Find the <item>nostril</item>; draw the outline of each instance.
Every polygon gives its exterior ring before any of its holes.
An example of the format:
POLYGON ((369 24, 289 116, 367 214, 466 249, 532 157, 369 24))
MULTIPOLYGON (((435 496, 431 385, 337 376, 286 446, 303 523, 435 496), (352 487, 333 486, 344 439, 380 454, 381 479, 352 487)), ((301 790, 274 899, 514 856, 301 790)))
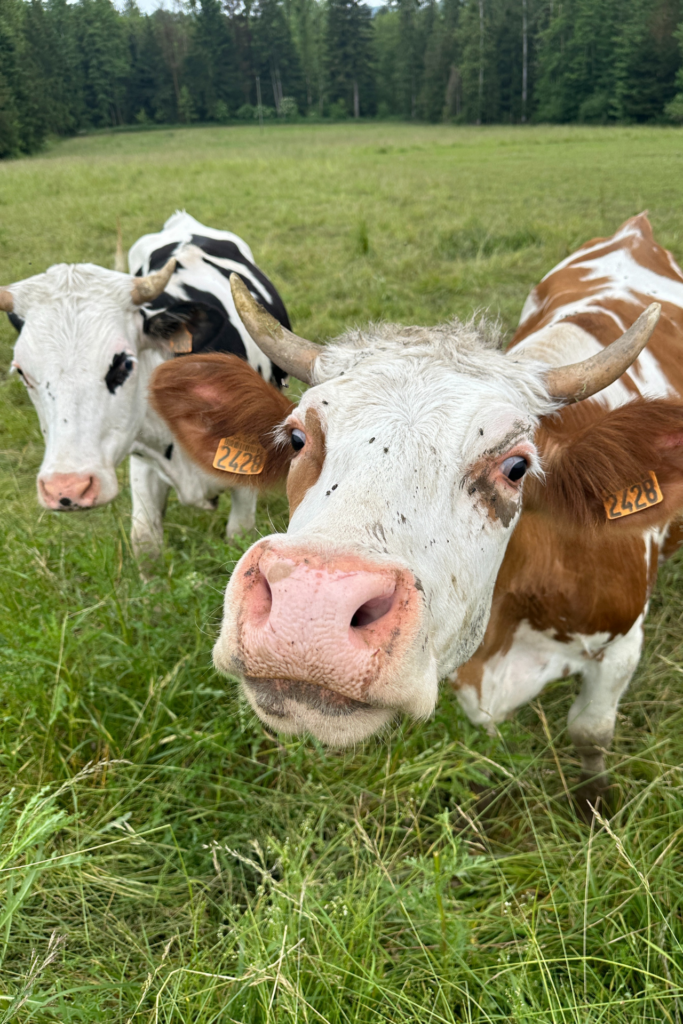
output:
POLYGON ((59 504, 64 507, 68 507, 72 504, 71 500, 67 497, 63 497, 59 499, 59 504))
POLYGON ((95 490, 95 477, 90 476, 86 485, 80 496, 81 497, 86 499, 95 496, 94 492, 95 490))
POLYGON ((357 609, 351 620, 351 627, 358 629, 367 626, 376 622, 387 614, 393 605, 394 601, 394 593, 374 598, 366 602, 357 609))
POLYGON ((259 572, 257 577, 252 585, 248 600, 249 616, 254 626, 263 626, 268 620, 270 616, 272 607, 272 590, 264 574, 259 572))

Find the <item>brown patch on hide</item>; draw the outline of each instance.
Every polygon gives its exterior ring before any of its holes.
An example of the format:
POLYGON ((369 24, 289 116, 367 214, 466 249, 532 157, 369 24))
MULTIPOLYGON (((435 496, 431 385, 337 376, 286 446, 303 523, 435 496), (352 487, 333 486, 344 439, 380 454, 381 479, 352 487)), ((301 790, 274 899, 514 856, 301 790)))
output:
POLYGON ((476 692, 478 701, 481 701, 481 687, 486 658, 483 653, 486 640, 486 636, 474 656, 457 670, 457 675, 452 681, 451 685, 456 691, 467 686, 472 687, 476 692))
POLYGON ((149 388, 150 403, 155 410, 166 422, 176 438, 188 454, 204 471, 230 485, 268 487, 285 478, 293 452, 289 448, 276 444, 272 432, 290 413, 294 407, 292 402, 269 384, 244 361, 233 355, 207 353, 193 355, 164 363, 154 371, 149 388), (263 471, 257 476, 227 475, 212 466, 219 441, 225 436, 244 435, 255 438, 267 454, 263 471))
MULTIPOLYGON (((650 224, 645 213, 626 221, 618 231, 629 225, 638 231, 615 241, 615 237, 591 240, 574 253, 569 264, 550 273, 532 292, 537 308, 535 313, 519 327, 511 342, 510 349, 539 329, 548 326, 563 308, 589 298, 593 309, 589 312, 573 313, 554 322, 571 322, 585 330, 604 345, 608 345, 623 333, 615 316, 621 321, 624 330, 628 329, 653 300, 652 296, 636 291, 631 302, 613 296, 614 284, 608 277, 589 278, 589 268, 577 266, 585 260, 596 260, 622 248, 643 269, 669 280, 683 283, 683 274, 670 253, 655 242, 650 224), (601 243, 601 247, 592 253, 586 251, 601 243)), ((680 357, 680 346, 683 333, 683 308, 663 300, 661 316, 647 347, 676 391, 683 394, 683 361, 680 357)), ((620 378, 626 388, 637 394, 639 364, 637 359, 633 371, 635 382, 626 374, 620 378)))
POLYGON ((640 536, 607 536, 608 530, 589 532, 557 525, 547 516, 525 512, 510 541, 495 586, 491 615, 483 642, 471 660, 458 671, 457 686, 472 684, 479 689, 485 664, 496 653, 509 653, 518 625, 525 620, 533 630, 551 633, 556 641, 566 644, 578 633, 590 636, 601 632, 613 637, 626 634, 642 611, 656 576, 657 554, 655 545, 648 573, 645 542, 640 536))
POLYGON ((291 463, 287 480, 287 493, 289 504, 290 517, 302 501, 308 491, 319 479, 325 459, 326 450, 325 437, 318 412, 314 409, 309 409, 306 414, 305 422, 306 442, 305 446, 296 456, 291 463))

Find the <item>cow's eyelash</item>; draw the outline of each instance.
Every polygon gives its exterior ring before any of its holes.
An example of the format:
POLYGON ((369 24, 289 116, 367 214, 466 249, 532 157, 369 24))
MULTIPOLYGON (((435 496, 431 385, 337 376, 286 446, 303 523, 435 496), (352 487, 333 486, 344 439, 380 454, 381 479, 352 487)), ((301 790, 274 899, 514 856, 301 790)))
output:
POLYGON ((278 449, 287 448, 290 444, 290 440, 291 426, 290 428, 286 422, 278 425, 272 430, 272 436, 275 444, 278 449))

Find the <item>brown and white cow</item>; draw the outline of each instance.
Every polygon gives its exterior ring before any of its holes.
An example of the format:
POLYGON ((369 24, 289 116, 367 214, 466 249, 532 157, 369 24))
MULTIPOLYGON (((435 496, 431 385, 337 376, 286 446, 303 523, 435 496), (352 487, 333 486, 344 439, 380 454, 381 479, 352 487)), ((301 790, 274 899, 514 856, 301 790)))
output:
MULTIPOLYGON (((240 677, 248 701, 267 726, 287 734, 308 730, 324 742, 343 746, 370 736, 401 711, 419 719, 433 712, 440 680, 451 679, 468 716, 490 728, 556 677, 580 672, 583 688, 570 713, 570 731, 589 774, 604 771, 603 750, 612 738, 617 703, 637 664, 642 642, 642 623, 660 555, 677 540, 670 524, 683 506, 683 366, 683 275, 670 255, 655 243, 645 215, 630 220, 610 239, 592 241, 555 268, 528 298, 514 345, 503 355, 485 325, 452 323, 436 328, 381 326, 347 335, 322 348, 288 333, 253 303, 233 277, 236 304, 247 327, 262 349, 295 376, 314 385, 280 425, 261 421, 256 432, 272 479, 286 472, 291 518, 287 534, 265 537, 251 547, 236 566, 226 592, 222 628, 213 653, 218 670, 240 677), (641 483, 654 471, 663 500, 608 522, 603 495, 641 483), (641 351, 654 328, 650 351, 641 351)), ((245 366, 215 355, 161 366, 152 383, 152 403, 193 457, 209 472, 221 437, 240 433, 247 420, 241 393, 258 386, 245 366)))

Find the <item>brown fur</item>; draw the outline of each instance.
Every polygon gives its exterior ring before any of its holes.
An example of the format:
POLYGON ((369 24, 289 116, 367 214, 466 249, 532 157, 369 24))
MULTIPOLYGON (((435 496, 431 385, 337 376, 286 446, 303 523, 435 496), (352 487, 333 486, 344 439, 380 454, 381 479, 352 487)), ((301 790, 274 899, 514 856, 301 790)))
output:
POLYGON ((208 353, 192 355, 164 363, 155 370, 150 384, 149 395, 153 408, 166 421, 174 435, 190 457, 205 471, 220 479, 227 486, 243 486, 268 487, 285 478, 293 452, 290 448, 276 443, 273 437, 274 428, 288 416, 295 404, 265 381, 244 361, 233 355, 208 353), (256 476, 242 476, 213 469, 213 460, 221 438, 236 435, 256 436, 267 453, 264 471, 256 476))
MULTIPOLYGON (((548 325, 556 314, 564 307, 591 296, 594 309, 591 313, 570 314, 564 319, 584 329, 604 345, 610 344, 621 334, 617 316, 626 330, 652 301, 652 297, 643 293, 635 296, 631 303, 605 293, 606 279, 596 277, 588 279, 586 268, 575 265, 586 259, 596 259, 620 248, 626 249, 639 265, 663 277, 682 282, 683 275, 669 252, 656 243, 647 215, 643 213, 626 222, 636 227, 638 231, 615 242, 612 238, 591 240, 574 253, 570 263, 551 273, 532 291, 537 307, 535 313, 520 326, 512 339, 510 349, 536 331, 548 325), (602 242, 601 248, 586 257, 586 250, 602 242)), ((667 378, 679 393, 683 395, 683 362, 680 358, 680 340, 683 333, 683 309, 669 302, 662 302, 662 314, 647 349, 657 360, 667 378)), ((620 380, 628 389, 637 393, 638 365, 637 360, 632 370, 636 380, 626 374, 620 380)))
POLYGON ((289 502, 289 511, 291 516, 305 496, 309 488, 317 482, 323 467, 326 451, 324 434, 317 410, 309 409, 307 413, 305 423, 307 440, 305 446, 291 464, 287 481, 287 494, 289 502))
POLYGON ((491 615, 484 640, 471 660, 458 670, 456 688, 469 685, 479 691, 485 663, 496 654, 509 652, 519 622, 527 621, 534 631, 551 631, 557 642, 566 643, 577 633, 589 636, 602 631, 612 637, 625 634, 643 610, 655 581, 657 572, 657 549, 653 544, 649 572, 645 557, 645 542, 641 537, 603 530, 589 532, 565 523, 562 530, 550 517, 525 512, 512 536, 495 586, 491 615))
POLYGON ((542 511, 563 523, 570 522, 579 528, 603 526, 610 532, 641 532, 649 527, 663 525, 683 507, 683 401, 656 399, 634 401, 609 412, 596 402, 588 402, 566 408, 558 416, 545 418, 536 436, 536 442, 542 455, 546 473, 545 480, 529 480, 525 489, 525 508, 531 511, 542 511), (604 495, 620 490, 644 479, 650 471, 655 471, 664 499, 661 503, 620 520, 608 521, 604 507, 604 495))

